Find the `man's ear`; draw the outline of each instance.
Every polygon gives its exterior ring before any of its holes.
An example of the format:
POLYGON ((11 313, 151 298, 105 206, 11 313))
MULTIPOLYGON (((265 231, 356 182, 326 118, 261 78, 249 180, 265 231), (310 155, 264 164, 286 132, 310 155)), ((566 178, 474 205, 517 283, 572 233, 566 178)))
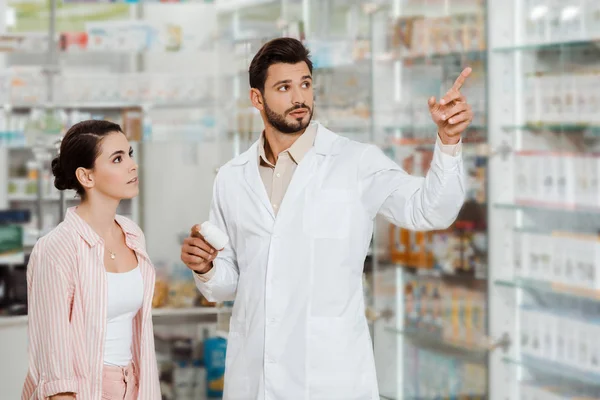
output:
POLYGON ((250 91, 250 99, 254 107, 260 111, 264 111, 264 100, 261 91, 255 88, 251 88, 250 91))
POLYGON ((76 177, 81 185, 86 189, 92 189, 95 185, 94 177, 92 171, 81 167, 76 170, 76 177))

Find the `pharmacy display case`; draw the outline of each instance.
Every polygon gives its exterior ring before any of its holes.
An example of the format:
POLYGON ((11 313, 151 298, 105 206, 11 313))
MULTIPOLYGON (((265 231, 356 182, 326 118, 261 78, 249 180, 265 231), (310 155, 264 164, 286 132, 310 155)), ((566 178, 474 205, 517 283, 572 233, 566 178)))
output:
POLYGON ((376 28, 373 33, 373 89, 375 141, 393 159, 412 175, 425 176, 432 158, 437 129, 430 116, 427 100, 433 95, 439 101, 467 65, 474 70, 462 90, 474 110, 474 120, 461 139, 468 187, 467 200, 455 223, 446 230, 430 232, 410 232, 379 218, 375 235, 376 263, 373 292, 375 311, 374 342, 380 393, 386 399, 488 398, 488 350, 495 345, 488 336, 487 322, 489 318, 488 296, 487 161, 486 147, 488 132, 488 81, 486 4, 482 1, 407 0, 378 2, 373 13, 376 28))
POLYGON ((490 133, 490 229, 492 233, 490 245, 490 332, 492 336, 509 335, 512 345, 508 351, 493 354, 490 360, 492 399, 564 399, 600 397, 600 356, 598 344, 600 325, 598 238, 600 223, 598 196, 598 133, 600 65, 600 1, 524 1, 504 3, 489 1, 490 61, 489 65, 490 133))
POLYGON ((0 362, 0 383, 3 398, 19 398, 27 366, 26 301, 22 302, 27 256, 37 239, 61 222, 66 208, 78 203, 73 193, 60 193, 54 189, 49 164, 57 152, 61 135, 74 123, 86 119, 108 119, 119 123, 128 135, 140 168, 140 195, 132 201, 123 201, 118 212, 133 219, 144 229, 148 251, 157 271, 153 316, 164 399, 201 399, 222 393, 222 362, 230 305, 209 304, 196 290, 191 273, 179 260, 180 247, 191 226, 207 218, 212 184, 216 169, 228 156, 217 134, 220 130, 214 79, 217 68, 213 37, 216 26, 215 4, 194 3, 174 4, 115 2, 45 1, 27 0, 0 3, 0 211, 28 210, 30 219, 5 225, 4 213, 0 225, 0 342, 0 360, 13 360, 10 364, 0 362), (12 232, 20 233, 21 260, 3 258, 6 249, 12 251, 12 232), (17 290, 19 296, 5 295, 17 290))

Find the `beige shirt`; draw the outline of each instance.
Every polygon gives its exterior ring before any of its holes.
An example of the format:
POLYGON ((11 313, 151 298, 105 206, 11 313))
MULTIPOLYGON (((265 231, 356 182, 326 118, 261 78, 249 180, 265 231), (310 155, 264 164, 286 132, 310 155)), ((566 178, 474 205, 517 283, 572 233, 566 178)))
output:
POLYGON ((265 150, 265 144, 264 133, 260 136, 258 149, 259 153, 259 171, 275 214, 276 215, 295 171, 298 165, 311 148, 313 147, 317 132, 317 124, 312 122, 306 130, 294 143, 290 148, 284 151, 279 154, 275 165, 268 161, 265 150))
MULTIPOLYGON (((270 163, 266 157, 264 131, 260 138, 258 147, 259 157, 259 171, 274 212, 276 215, 298 165, 313 146, 317 133, 318 124, 313 121, 306 130, 294 143, 290 148, 280 153, 275 164, 270 163)), ((462 142, 452 145, 443 145, 438 135, 436 143, 442 152, 454 157, 460 153, 462 146, 462 142)), ((213 268, 204 274, 194 274, 196 278, 201 282, 207 282, 214 276, 215 270, 213 268)))

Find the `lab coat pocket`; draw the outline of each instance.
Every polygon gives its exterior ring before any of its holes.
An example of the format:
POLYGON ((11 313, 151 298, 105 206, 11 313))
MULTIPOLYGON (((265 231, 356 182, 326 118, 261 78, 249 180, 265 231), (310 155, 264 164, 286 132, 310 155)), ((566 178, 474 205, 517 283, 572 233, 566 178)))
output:
POLYGON ((232 319, 230 325, 230 330, 228 337, 226 353, 224 398, 230 400, 247 400, 249 389, 249 382, 247 372, 247 364, 245 354, 245 343, 246 337, 243 331, 243 323, 232 319))
POLYGON ((369 371, 370 363, 369 349, 366 331, 362 324, 353 319, 345 318, 328 318, 314 317, 310 319, 309 348, 309 399, 314 400, 360 400, 371 399, 372 391, 369 371))
POLYGON ((313 196, 309 196, 307 200, 308 202, 304 224, 305 232, 313 238, 322 239, 343 239, 349 236, 350 226, 352 199, 350 190, 344 189, 321 189, 313 196))

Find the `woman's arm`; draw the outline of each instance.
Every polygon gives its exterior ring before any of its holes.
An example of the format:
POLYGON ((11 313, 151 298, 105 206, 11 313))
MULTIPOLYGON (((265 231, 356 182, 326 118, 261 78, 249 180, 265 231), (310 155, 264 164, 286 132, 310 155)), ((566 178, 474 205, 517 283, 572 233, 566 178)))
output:
POLYGON ((74 375, 72 349, 74 342, 72 336, 70 318, 73 294, 73 281, 64 265, 53 259, 48 250, 59 243, 48 243, 42 238, 36 245, 31 255, 28 267, 28 319, 29 325, 28 332, 30 360, 33 368, 38 374, 38 389, 43 398, 51 397, 59 394, 69 399, 75 398, 72 394, 78 392, 77 382, 74 375))

